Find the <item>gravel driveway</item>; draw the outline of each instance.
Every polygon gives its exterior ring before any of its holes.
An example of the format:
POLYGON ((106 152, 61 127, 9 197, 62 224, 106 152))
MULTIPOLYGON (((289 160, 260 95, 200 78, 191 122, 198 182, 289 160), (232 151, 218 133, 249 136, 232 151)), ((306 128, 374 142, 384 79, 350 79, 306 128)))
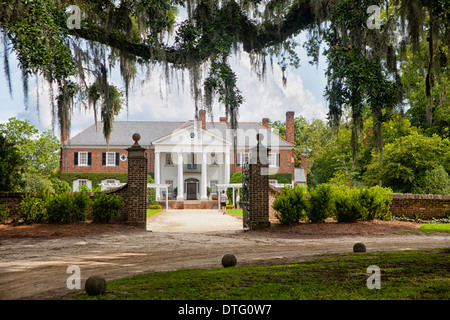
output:
POLYGON ((256 265, 304 260, 317 254, 330 253, 350 253, 355 242, 365 242, 368 251, 389 251, 446 247, 450 246, 450 236, 446 234, 438 234, 426 235, 418 233, 402 232, 395 234, 391 231, 381 234, 359 234, 328 237, 308 235, 306 238, 298 234, 294 237, 286 237, 285 234, 261 231, 243 232, 241 219, 228 215, 223 215, 219 212, 194 212, 185 209, 183 213, 169 212, 152 217, 148 222, 148 231, 119 228, 120 232, 99 234, 93 233, 67 236, 59 235, 43 238, 0 237, 0 299, 47 299, 67 293, 66 281, 71 274, 67 274, 67 268, 72 265, 80 266, 82 289, 87 278, 95 274, 104 276, 107 281, 140 273, 174 270, 184 268, 202 268, 221 267, 221 259, 224 254, 231 253, 237 257, 238 266, 251 264, 256 265), (183 214, 189 222, 194 217, 203 224, 210 224, 208 231, 194 231, 194 225, 183 221, 183 214))

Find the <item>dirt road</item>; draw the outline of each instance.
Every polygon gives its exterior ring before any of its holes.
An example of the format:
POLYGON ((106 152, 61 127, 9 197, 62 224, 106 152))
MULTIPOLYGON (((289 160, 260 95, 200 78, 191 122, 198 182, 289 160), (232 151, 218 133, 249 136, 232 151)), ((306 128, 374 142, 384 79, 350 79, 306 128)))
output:
POLYGON ((87 233, 77 236, 66 237, 62 235, 40 238, 0 237, 0 299, 48 299, 68 293, 66 282, 71 274, 67 274, 67 268, 72 265, 80 266, 82 289, 87 278, 95 274, 104 276, 107 281, 134 274, 172 270, 184 268, 200 268, 221 267, 221 259, 224 254, 231 253, 237 257, 238 265, 272 263, 301 260, 323 253, 350 253, 355 242, 365 242, 368 252, 381 251, 389 251, 446 247, 450 246, 450 235, 446 234, 427 235, 416 232, 411 233, 400 232, 395 234, 390 230, 376 234, 348 234, 325 237, 319 234, 315 235, 303 231, 292 236, 271 231, 247 232, 240 230, 205 232, 156 232, 133 230, 128 228, 118 232, 100 233, 87 233))

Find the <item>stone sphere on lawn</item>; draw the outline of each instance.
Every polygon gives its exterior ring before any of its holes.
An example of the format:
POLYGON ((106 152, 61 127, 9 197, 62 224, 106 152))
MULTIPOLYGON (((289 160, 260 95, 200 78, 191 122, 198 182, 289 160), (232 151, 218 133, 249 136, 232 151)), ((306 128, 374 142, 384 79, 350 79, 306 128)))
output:
POLYGON ((95 275, 88 278, 85 284, 85 289, 88 295, 90 296, 94 296, 101 295, 105 294, 107 285, 106 280, 101 276, 95 275))
POLYGON ((231 254, 225 254, 222 259, 222 263, 223 267, 233 267, 235 266, 237 261, 235 256, 231 254))
POLYGON ((353 247, 353 252, 366 252, 366 246, 362 243, 358 242, 360 243, 355 243, 353 247))

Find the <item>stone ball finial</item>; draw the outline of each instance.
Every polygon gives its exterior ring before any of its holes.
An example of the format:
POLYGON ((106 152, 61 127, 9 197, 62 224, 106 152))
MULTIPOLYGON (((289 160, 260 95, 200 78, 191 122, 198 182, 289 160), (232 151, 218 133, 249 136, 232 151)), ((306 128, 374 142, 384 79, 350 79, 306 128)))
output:
POLYGON ((355 243, 353 247, 353 252, 366 252, 366 247, 364 243, 355 243))
POLYGON ((236 265, 237 261, 235 256, 231 254, 225 254, 222 259, 222 263, 223 267, 227 268, 228 267, 234 267, 236 265))
POLYGON ((85 284, 85 289, 88 295, 91 296, 104 295, 106 291, 107 284, 105 279, 101 276, 97 275, 93 275, 88 278, 85 284))
POLYGON ((132 137, 132 138, 135 142, 134 145, 139 145, 138 141, 142 138, 141 137, 139 133, 134 133, 132 137))

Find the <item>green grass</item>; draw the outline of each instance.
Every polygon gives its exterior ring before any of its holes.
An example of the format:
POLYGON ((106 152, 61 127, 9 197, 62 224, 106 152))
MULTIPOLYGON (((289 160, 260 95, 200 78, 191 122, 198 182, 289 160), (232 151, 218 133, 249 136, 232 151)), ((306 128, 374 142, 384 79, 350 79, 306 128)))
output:
POLYGON ((422 224, 419 228, 419 230, 425 232, 425 233, 444 232, 449 232, 450 234, 450 224, 446 223, 429 223, 427 224, 422 224))
POLYGON ((450 266, 450 249, 434 249, 436 250, 366 253, 339 255, 324 255, 307 261, 286 265, 257 266, 205 269, 195 269, 145 274, 108 282, 106 295, 97 297, 88 297, 83 290, 72 293, 76 299, 119 299, 170 300, 197 300, 201 299, 214 300, 258 300, 331 299, 350 300, 369 299, 373 300, 384 299, 450 299, 450 280, 448 273, 450 266), (372 265, 378 265, 381 273, 381 289, 368 289, 366 284, 368 279, 367 268, 372 265))
POLYGON ((226 209, 226 213, 227 212, 234 215, 242 217, 243 215, 243 210, 241 209, 226 209))
POLYGON ((160 209, 147 209, 147 218, 148 218, 164 210, 160 209))

